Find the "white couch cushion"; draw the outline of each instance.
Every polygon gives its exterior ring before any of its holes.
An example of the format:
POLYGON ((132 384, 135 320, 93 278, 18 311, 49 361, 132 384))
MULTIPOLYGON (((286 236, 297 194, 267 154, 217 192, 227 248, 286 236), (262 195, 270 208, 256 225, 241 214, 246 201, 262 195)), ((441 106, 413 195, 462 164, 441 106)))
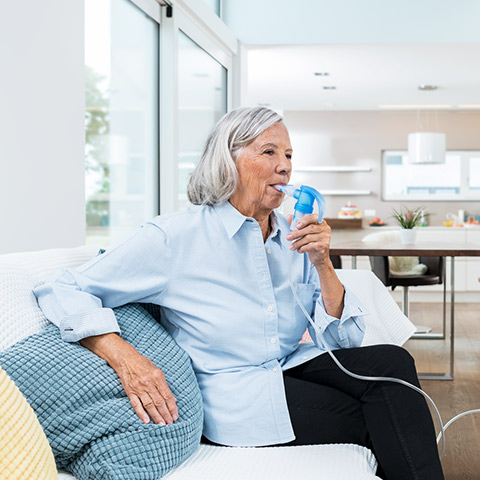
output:
POLYGON ((344 444, 318 445, 287 447, 248 448, 236 448, 201 445, 194 455, 176 469, 162 478, 166 480, 210 480, 217 479, 240 480, 290 480, 294 479, 309 480, 328 480, 353 479, 357 480, 378 479, 375 475, 377 463, 371 451, 358 445, 344 444))
POLYGON ((24 338, 40 331, 49 323, 40 309, 32 292, 33 288, 43 282, 48 277, 64 267, 72 267, 84 263, 95 256, 98 251, 98 247, 88 246, 84 246, 76 248, 52 249, 35 252, 20 253, 0 255, 0 333, 0 350, 4 350, 24 338))
POLYGON ((345 270, 336 270, 337 275, 342 283, 351 290, 362 303, 369 314, 364 317, 366 327, 365 334, 362 345, 387 344, 403 345, 411 336, 415 332, 416 328, 402 312, 387 289, 374 273, 368 270, 345 270))
MULTIPOLYGON (((196 452, 185 462, 162 478, 162 480, 291 480, 295 479, 308 480, 372 480, 379 479, 375 474, 377 463, 371 451, 361 446, 349 444, 336 444, 332 445, 318 445, 287 447, 246 448, 234 447, 220 447, 208 445, 201 445, 196 452)), ((75 478, 66 473, 59 473, 58 480, 71 480, 75 478)))

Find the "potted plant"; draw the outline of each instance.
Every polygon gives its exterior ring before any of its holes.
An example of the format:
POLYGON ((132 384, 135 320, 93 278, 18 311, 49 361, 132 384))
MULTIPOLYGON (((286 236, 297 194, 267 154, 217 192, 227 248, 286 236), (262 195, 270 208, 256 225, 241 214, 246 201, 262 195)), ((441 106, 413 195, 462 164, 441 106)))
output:
POLYGON ((424 211, 424 207, 418 207, 414 209, 409 209, 403 205, 402 205, 400 210, 392 209, 392 215, 402 228, 401 232, 401 240, 402 244, 415 244, 416 232, 414 229, 427 214, 424 211))

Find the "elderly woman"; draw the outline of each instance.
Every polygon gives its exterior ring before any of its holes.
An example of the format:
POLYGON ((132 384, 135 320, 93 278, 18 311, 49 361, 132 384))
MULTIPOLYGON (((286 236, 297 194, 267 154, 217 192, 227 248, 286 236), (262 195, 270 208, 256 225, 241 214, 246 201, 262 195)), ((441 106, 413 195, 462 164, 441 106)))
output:
POLYGON ((194 207, 169 215, 160 216, 147 223, 127 241, 111 249, 78 269, 62 271, 53 281, 36 289, 38 300, 47 317, 59 327, 64 341, 80 343, 102 358, 116 371, 136 413, 144 423, 170 424, 178 418, 176 402, 161 371, 122 339, 112 308, 131 302, 155 303, 163 307, 163 325, 191 358, 204 399, 204 438, 221 445, 244 446, 290 445, 347 442, 368 446, 378 457, 381 475, 389 479, 443 479, 432 421, 422 395, 400 385, 355 380, 341 372, 333 363, 314 330, 309 330, 315 343, 299 343, 308 325, 289 288, 289 257, 294 250, 292 273, 295 289, 339 359, 348 368, 360 374, 398 377, 419 385, 413 361, 403 348, 385 345, 359 348, 364 334, 363 306, 339 281, 329 258, 330 228, 315 215, 306 216, 293 232, 286 218, 274 212, 285 196, 272 186, 289 183, 292 167, 292 148, 287 130, 279 114, 264 108, 241 108, 225 115, 211 134, 201 160, 191 177, 188 192, 194 207))

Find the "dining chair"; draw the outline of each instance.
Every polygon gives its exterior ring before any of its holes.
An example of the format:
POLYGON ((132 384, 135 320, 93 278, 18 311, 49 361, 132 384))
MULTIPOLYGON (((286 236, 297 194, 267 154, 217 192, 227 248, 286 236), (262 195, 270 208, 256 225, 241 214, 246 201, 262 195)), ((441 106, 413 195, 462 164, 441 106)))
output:
POLYGON ((330 255, 330 259, 333 265, 334 269, 342 269, 342 260, 340 255, 330 255))
MULTIPOLYGON (((427 267, 426 273, 419 275, 392 275, 390 269, 389 256, 371 256, 369 257, 372 270, 385 286, 389 286, 393 290, 397 287, 403 287, 402 310, 405 316, 409 317, 409 287, 415 287, 431 285, 443 284, 445 280, 445 266, 443 257, 419 257, 419 262, 427 267)), ((418 334, 418 338, 439 338, 438 335, 428 337, 424 336, 431 331, 431 327, 420 326, 416 326, 417 330, 414 336, 418 334)), ((446 315, 446 303, 445 290, 444 288, 443 309, 443 330, 442 339, 445 335, 446 315)))

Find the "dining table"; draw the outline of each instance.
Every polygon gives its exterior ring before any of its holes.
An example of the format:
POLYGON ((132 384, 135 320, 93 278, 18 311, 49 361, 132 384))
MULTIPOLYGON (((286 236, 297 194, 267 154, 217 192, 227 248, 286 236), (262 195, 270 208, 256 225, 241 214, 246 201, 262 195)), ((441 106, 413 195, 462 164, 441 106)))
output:
MULTIPOLYGON (((445 259, 449 256, 451 265, 450 274, 450 327, 449 340, 450 344, 449 355, 449 371, 440 373, 419 373, 419 378, 425 380, 454 380, 455 338, 455 257, 480 257, 480 245, 471 243, 435 242, 417 242, 413 244, 390 243, 383 243, 356 241, 349 241, 347 242, 332 243, 330 250, 330 255, 351 256, 352 269, 357 269, 357 256, 439 256, 445 259)), ((444 309, 446 304, 446 277, 444 280, 444 309)))

